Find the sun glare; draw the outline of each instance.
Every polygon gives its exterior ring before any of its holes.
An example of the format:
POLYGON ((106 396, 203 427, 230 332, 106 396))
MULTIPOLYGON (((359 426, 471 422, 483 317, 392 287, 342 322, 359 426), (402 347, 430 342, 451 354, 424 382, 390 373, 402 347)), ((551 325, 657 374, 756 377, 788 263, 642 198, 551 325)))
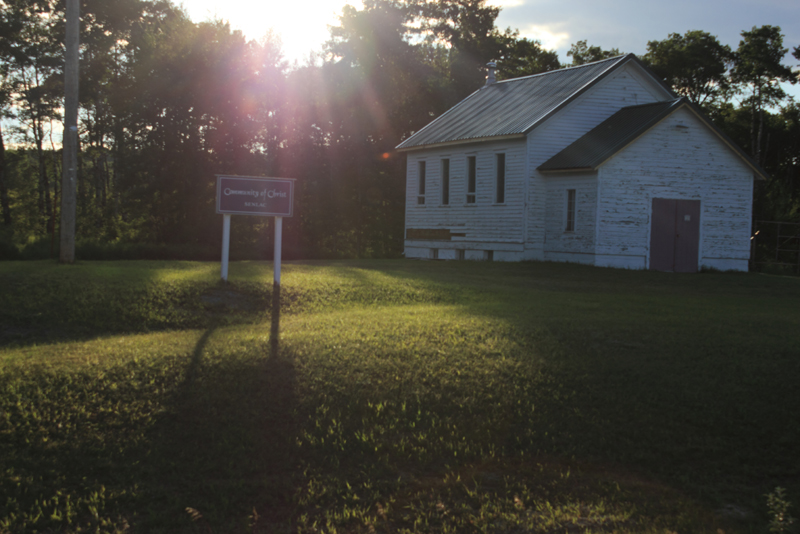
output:
POLYGON ((227 0, 223 2, 211 0, 183 0, 183 4, 194 21, 201 21, 216 18, 229 21, 233 29, 240 29, 249 39, 259 39, 268 33, 271 29, 280 36, 285 59, 292 61, 296 60, 303 61, 313 51, 320 51, 324 42, 329 38, 328 26, 337 23, 339 14, 346 3, 360 8, 362 4, 360 0, 305 0, 297 1, 275 0, 227 0))

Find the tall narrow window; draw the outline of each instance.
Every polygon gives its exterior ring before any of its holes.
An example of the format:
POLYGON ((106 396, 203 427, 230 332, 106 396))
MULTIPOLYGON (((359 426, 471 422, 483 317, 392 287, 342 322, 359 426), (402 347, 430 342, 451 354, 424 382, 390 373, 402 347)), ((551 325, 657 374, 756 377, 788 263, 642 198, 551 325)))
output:
POLYGON ((449 205, 450 176, 450 159, 441 159, 441 165, 442 201, 442 205, 449 205))
POLYGON ((496 203, 500 204, 505 202, 505 153, 501 153, 496 155, 496 203))
POLYGON ((575 230, 576 212, 576 189, 568 189, 567 192, 566 220, 565 231, 569 232, 573 232, 575 230))
POLYGON ((473 205, 476 201, 476 176, 477 172, 476 163, 476 156, 469 156, 467 159, 468 168, 467 185, 467 195, 466 202, 473 205))
POLYGON ((418 164, 418 195, 417 202, 420 206, 425 204, 426 175, 426 162, 421 160, 418 164))

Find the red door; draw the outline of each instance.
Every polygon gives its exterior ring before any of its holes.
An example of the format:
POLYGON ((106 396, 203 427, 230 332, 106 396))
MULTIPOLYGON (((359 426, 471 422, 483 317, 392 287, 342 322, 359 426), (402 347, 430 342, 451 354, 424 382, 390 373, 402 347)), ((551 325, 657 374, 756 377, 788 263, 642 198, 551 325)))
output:
POLYGON ((700 201, 693 200, 663 199, 653 198, 652 210, 650 260, 650 270, 684 272, 696 272, 698 266, 700 207, 700 201))

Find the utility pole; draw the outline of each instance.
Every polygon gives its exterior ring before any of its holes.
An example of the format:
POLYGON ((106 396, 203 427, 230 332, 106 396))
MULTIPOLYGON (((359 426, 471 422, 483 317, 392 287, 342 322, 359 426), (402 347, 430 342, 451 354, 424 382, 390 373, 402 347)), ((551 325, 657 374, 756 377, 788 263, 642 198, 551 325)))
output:
POLYGON ((79 0, 66 0, 65 79, 65 107, 63 141, 62 201, 61 208, 60 249, 60 262, 70 264, 75 262, 77 156, 78 138, 77 124, 78 108, 79 64, 79 21, 80 15, 79 0))

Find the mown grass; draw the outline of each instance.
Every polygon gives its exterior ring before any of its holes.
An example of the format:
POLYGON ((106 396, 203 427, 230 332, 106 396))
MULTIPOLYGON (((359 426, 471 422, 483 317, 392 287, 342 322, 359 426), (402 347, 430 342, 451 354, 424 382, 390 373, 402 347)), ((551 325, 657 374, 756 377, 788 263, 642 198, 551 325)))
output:
POLYGON ((598 269, 561 264, 486 264, 463 262, 362 261, 284 265, 280 352, 269 354, 271 266, 260 262, 233 263, 230 284, 217 283, 219 265, 187 262, 114 262, 59 266, 46 262, 2 263, 0 271, 0 532, 685 532, 764 532, 767 524, 765 494, 781 485, 790 501, 800 504, 800 387, 799 279, 758 275, 707 273, 689 276, 598 269))

